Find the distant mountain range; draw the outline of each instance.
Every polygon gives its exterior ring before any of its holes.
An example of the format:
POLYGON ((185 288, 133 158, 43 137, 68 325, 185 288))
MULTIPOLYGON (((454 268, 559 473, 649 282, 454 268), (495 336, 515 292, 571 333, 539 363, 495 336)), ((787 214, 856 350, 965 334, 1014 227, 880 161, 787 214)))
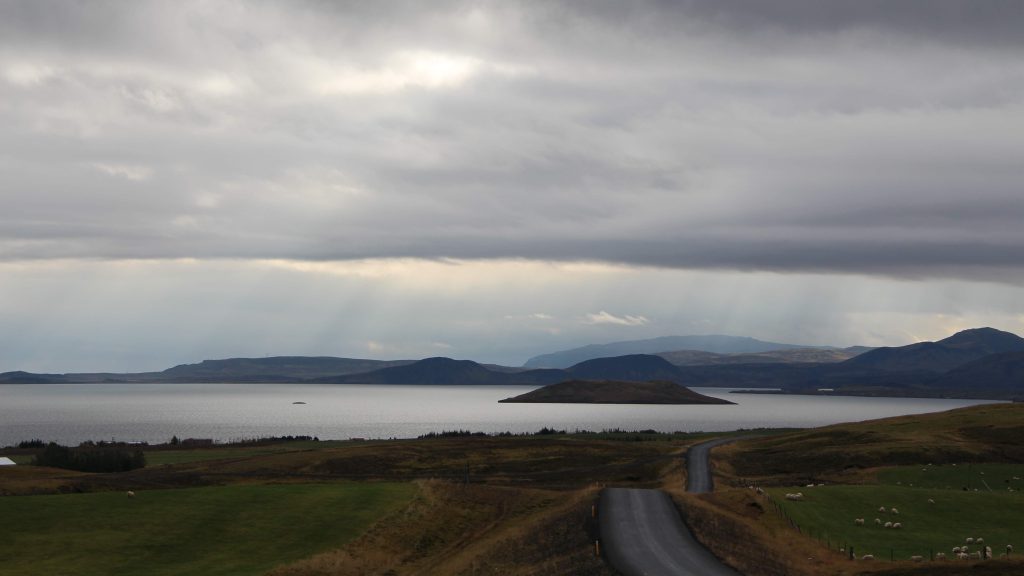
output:
MULTIPOLYGON (((587 360, 633 354, 651 354, 674 353, 678 351, 698 351, 717 355, 734 354, 751 354, 802 349, 837 350, 831 347, 806 346, 762 341, 754 338, 722 335, 693 335, 689 336, 668 336, 650 339, 615 342, 606 344, 592 345, 531 357, 523 366, 529 368, 565 368, 587 360)), ((867 349, 859 349, 856 354, 867 349)))
POLYGON ((843 349, 833 348, 800 348, 768 351, 755 353, 739 353, 721 354, 696 350, 681 350, 666 352, 660 352, 655 354, 678 366, 689 366, 735 364, 798 363, 833 363, 847 360, 872 349, 858 346, 843 349))
MULTIPOLYGON (((468 360, 441 358, 388 361, 327 357, 283 357, 213 360, 177 366, 161 372, 136 373, 38 374, 18 371, 0 374, 0 383, 143 382, 304 382, 350 384, 408 384, 545 385, 571 380, 668 381, 687 386, 707 386, 753 388, 779 388, 789 392, 900 396, 932 396, 1007 399, 1024 398, 1024 338, 990 328, 968 329, 940 341, 874 349, 799 348, 733 353, 676 350, 657 354, 630 354, 582 360, 566 368, 518 368, 487 366, 468 360)), ((723 338, 751 347, 771 344, 745 338, 694 336, 725 346, 723 338)), ((655 341, 678 343, 680 336, 655 341)))

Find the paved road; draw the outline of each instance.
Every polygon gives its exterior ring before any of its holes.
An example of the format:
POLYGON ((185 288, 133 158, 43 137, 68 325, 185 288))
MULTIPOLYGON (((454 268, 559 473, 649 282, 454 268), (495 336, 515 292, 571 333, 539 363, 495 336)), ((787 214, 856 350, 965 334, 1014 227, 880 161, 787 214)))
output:
MULTIPOLYGON (((666 493, 656 490, 609 488, 602 492, 599 504, 600 528, 605 554, 611 564, 625 576, 740 576, 738 572, 723 564, 696 540, 682 521, 674 505, 666 493)), ((693 446, 687 453, 688 469, 688 492, 708 492, 712 486, 708 457, 711 449, 735 439, 719 439, 693 446)))
POLYGON ((743 439, 735 437, 727 437, 701 443, 691 446, 687 452, 687 491, 693 493, 707 493, 713 491, 713 481, 709 462, 711 449, 726 444, 743 439))

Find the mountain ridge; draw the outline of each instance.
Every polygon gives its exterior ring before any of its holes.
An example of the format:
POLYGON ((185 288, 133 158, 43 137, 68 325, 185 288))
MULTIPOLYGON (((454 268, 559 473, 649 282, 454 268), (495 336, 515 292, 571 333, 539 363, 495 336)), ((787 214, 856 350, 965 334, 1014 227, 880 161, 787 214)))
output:
POLYGON ((537 368, 566 368, 580 362, 597 358, 620 356, 632 354, 655 354, 680 350, 692 350, 719 354, 740 353, 755 353, 779 350, 806 348, 828 349, 833 347, 809 346, 762 341, 752 337, 720 335, 690 335, 686 336, 664 336, 655 338, 614 342, 603 344, 592 344, 571 349, 538 355, 527 360, 522 367, 537 368))

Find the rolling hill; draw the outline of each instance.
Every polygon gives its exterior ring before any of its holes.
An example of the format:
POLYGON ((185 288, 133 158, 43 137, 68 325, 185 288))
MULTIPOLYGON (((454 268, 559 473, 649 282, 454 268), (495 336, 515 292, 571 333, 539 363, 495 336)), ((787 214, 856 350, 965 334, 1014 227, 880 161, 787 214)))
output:
POLYGON ((742 353, 752 353, 808 347, 789 344, 767 342, 748 337, 741 337, 721 335, 693 335, 691 336, 668 336, 649 339, 625 341, 596 345, 592 345, 531 357, 523 366, 530 368, 566 368, 584 361, 599 358, 620 356, 632 354, 656 354, 662 352, 681 350, 693 350, 719 354, 742 353))
POLYGON ((893 371, 924 371, 936 373, 942 373, 990 355, 1007 352, 1024 351, 1024 339, 1014 334, 990 328, 978 328, 959 332, 945 339, 934 342, 922 342, 900 347, 883 347, 866 352, 844 362, 845 366, 893 371))

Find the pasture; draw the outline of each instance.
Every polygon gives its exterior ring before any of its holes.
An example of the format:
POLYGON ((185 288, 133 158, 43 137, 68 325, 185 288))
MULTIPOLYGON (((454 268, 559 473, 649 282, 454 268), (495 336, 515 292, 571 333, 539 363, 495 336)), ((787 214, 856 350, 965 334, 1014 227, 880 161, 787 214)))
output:
POLYGON ((0 542, 0 575, 153 575, 202 574, 210 576, 259 575, 274 567, 340 546, 362 534, 374 521, 405 506, 416 494, 416 486, 406 483, 341 483, 321 484, 242 485, 165 490, 140 491, 131 499, 123 492, 0 497, 0 517, 8 528, 0 542))
POLYGON ((1018 512, 1024 504, 1024 495, 1018 492, 971 492, 892 485, 837 485, 808 488, 772 488, 767 491, 790 519, 799 526, 802 533, 831 544, 832 550, 841 545, 853 546, 857 556, 872 554, 879 560, 907 560, 915 554, 929 558, 933 552, 943 552, 950 557, 952 547, 965 544, 966 537, 983 537, 996 555, 1003 553, 1007 544, 1013 544, 1019 553, 1024 547, 1024 517, 1018 512), (885 528, 875 523, 875 519, 902 523, 902 529, 885 528), (804 501, 785 500, 785 493, 803 492, 804 501), (865 525, 855 525, 854 518, 865 518, 865 525), (886 514, 878 511, 882 505, 887 509, 886 514), (899 515, 887 510, 898 508, 899 515))
POLYGON ((1024 490, 1024 464, 975 463, 893 467, 880 470, 877 475, 878 483, 923 488, 978 491, 1020 491, 1024 490))

